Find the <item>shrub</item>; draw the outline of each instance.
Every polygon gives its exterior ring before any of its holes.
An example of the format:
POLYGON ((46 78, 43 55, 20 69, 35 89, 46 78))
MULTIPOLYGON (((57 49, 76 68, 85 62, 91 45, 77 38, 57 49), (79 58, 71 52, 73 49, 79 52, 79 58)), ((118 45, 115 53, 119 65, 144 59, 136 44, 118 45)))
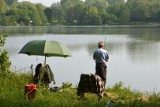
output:
MULTIPOLYGON (((10 63, 9 58, 7 54, 9 53, 5 50, 4 49, 0 55, 0 76, 3 77, 9 76, 10 72, 10 68, 11 62, 10 63)), ((1 36, 0 34, 0 46, 4 46, 7 35, 6 34, 2 34, 1 36)))

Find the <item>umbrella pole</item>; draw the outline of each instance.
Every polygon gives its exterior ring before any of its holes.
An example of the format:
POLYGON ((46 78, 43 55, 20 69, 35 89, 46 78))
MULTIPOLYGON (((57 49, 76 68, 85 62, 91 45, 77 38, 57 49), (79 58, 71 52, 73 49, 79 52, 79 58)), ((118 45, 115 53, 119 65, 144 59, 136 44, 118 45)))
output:
POLYGON ((44 67, 46 64, 46 56, 45 54, 45 58, 44 67))

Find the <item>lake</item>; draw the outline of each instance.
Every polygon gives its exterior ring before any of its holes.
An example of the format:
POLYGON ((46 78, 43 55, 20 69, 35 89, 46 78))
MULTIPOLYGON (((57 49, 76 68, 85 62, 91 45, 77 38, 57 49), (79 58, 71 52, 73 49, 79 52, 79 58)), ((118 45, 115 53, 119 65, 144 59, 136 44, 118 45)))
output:
POLYGON ((21 48, 28 42, 32 40, 38 39, 43 40, 55 40, 60 42, 66 45, 70 50, 72 54, 72 57, 63 58, 59 57, 47 57, 47 64, 49 64, 51 68, 54 73, 56 82, 56 86, 61 86, 63 82, 69 82, 73 84, 73 86, 77 85, 79 81, 81 73, 95 73, 95 63, 92 57, 93 53, 97 47, 97 43, 102 40, 107 42, 105 48, 109 53, 110 58, 108 64, 107 82, 106 87, 110 87, 119 82, 122 81, 126 87, 130 87, 139 91, 156 92, 160 92, 160 84, 159 86, 160 78, 160 31, 160 26, 98 26, 63 26, 49 27, 46 26, 42 27, 0 27, 0 33, 7 33, 8 35, 4 49, 6 49, 10 58, 11 63, 12 61, 11 69, 20 72, 26 72, 30 70, 30 66, 32 63, 34 67, 39 63, 44 63, 44 57, 40 56, 28 56, 24 54, 18 54, 21 48))

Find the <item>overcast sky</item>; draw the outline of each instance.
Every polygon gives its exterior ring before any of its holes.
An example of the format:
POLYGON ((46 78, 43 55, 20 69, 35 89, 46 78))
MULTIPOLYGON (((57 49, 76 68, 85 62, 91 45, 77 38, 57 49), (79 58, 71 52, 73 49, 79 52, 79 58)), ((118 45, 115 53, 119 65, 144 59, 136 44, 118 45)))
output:
POLYGON ((55 1, 55 3, 61 1, 59 0, 18 0, 18 2, 25 1, 29 1, 33 3, 42 3, 44 5, 49 7, 50 5, 51 7, 51 3, 52 5, 55 1))

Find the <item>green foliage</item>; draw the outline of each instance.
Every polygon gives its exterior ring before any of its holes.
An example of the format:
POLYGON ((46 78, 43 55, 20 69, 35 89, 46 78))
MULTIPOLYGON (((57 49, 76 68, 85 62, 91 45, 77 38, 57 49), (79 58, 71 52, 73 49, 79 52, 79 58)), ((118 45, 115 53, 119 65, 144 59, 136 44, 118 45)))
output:
POLYGON ((28 26, 33 25, 31 26, 50 25, 64 24, 67 25, 104 25, 107 23, 108 25, 113 24, 137 24, 154 23, 152 22, 159 23, 160 21, 160 1, 158 0, 104 0, 84 0, 86 1, 78 0, 61 0, 60 2, 54 3, 50 6, 52 7, 47 7, 41 4, 34 4, 30 2, 22 1, 24 2, 17 2, 17 0, 1 0, 0 3, 0 25, 5 26, 15 26, 19 25, 24 26, 28 26))
POLYGON ((71 88, 72 87, 72 83, 68 82, 67 83, 63 82, 62 84, 62 88, 71 88))
POLYGON ((129 86, 128 88, 126 87, 124 87, 124 83, 122 82, 118 82, 120 83, 116 83, 112 88, 107 88, 106 92, 107 91, 108 91, 115 94, 113 95, 116 96, 112 99, 116 100, 120 100, 118 99, 122 100, 126 100, 127 102, 131 100, 137 100, 137 98, 141 98, 142 95, 143 97, 143 93, 141 93, 137 91, 132 91, 129 86))
POLYGON ((52 13, 51 15, 52 11, 50 7, 49 9, 47 6, 47 9, 46 7, 44 11, 46 16, 48 20, 48 22, 51 22, 52 20, 52 13))
POLYGON ((4 46, 7 35, 8 34, 1 34, 0 37, 0 46, 4 46))
POLYGON ((18 1, 19 0, 5 0, 6 4, 10 6, 14 3, 18 1))
POLYGON ((90 6, 95 6, 99 11, 99 13, 101 9, 109 7, 109 5, 107 1, 105 0, 86 0, 85 3, 85 4, 87 7, 90 6))
POLYGON ((51 7, 52 18, 49 19, 54 20, 54 22, 59 23, 61 23, 63 19, 62 15, 63 17, 62 6, 60 3, 55 3, 57 4, 53 4, 51 7))
POLYGON ((130 10, 131 16, 131 20, 134 21, 142 21, 142 22, 146 20, 148 18, 149 14, 148 12, 149 8, 149 4, 148 0, 129 0, 128 3, 129 8, 130 10))
MULTIPOLYGON (((7 55, 7 51, 5 50, 2 51, 1 49, 2 52, 0 56, 0 76, 3 77, 8 76, 10 72, 10 68, 11 62, 9 61, 9 57, 7 55)), ((2 34, 1 36, 0 34, 0 46, 2 46, 6 43, 5 42, 7 35, 6 34, 2 34)))
POLYGON ((120 3, 121 2, 125 2, 125 0, 107 0, 110 5, 114 5, 120 3))
POLYGON ((119 18, 119 22, 121 25, 129 23, 130 19, 130 13, 128 9, 126 9, 122 11, 119 18))
POLYGON ((46 25, 47 21, 47 18, 44 11, 45 9, 45 7, 41 4, 37 4, 36 7, 40 17, 43 25, 46 25))
POLYGON ((7 55, 7 51, 4 50, 1 54, 0 57, 0 76, 8 76, 10 72, 10 68, 11 62, 9 61, 9 57, 7 55))
POLYGON ((26 16, 27 18, 29 15, 30 20, 28 21, 31 22, 32 25, 41 25, 42 24, 41 20, 40 15, 35 5, 29 2, 23 2, 16 7, 19 9, 25 11, 25 16, 22 17, 22 18, 26 16))
POLYGON ((5 0, 0 0, 0 17, 2 13, 3 15, 6 11, 7 10, 7 6, 5 0))
POLYGON ((62 83, 64 84, 68 84, 66 89, 62 88, 63 91, 51 92, 47 89, 46 89, 42 86, 37 86, 35 97, 34 101, 29 101, 25 99, 25 95, 24 91, 25 89, 25 85, 30 84, 30 81, 31 75, 27 73, 27 74, 11 72, 11 75, 7 78, 0 78, 0 93, 0 106, 3 107, 105 107, 107 103, 108 102, 112 100, 116 101, 113 107, 159 107, 160 105, 160 95, 156 93, 149 93, 147 96, 147 100, 142 99, 144 94, 142 93, 131 91, 131 90, 124 87, 122 82, 116 84, 108 90, 108 88, 106 89, 106 93, 111 93, 111 96, 107 95, 109 96, 103 97, 99 102, 96 94, 86 93, 85 92, 85 97, 83 100, 79 98, 76 93, 76 89, 70 87, 69 83, 62 83), (118 94, 116 95, 121 97, 117 97, 117 99, 113 99, 113 94, 118 94), (121 90, 121 94, 123 94, 123 97, 120 96, 120 94, 117 90, 121 90))

